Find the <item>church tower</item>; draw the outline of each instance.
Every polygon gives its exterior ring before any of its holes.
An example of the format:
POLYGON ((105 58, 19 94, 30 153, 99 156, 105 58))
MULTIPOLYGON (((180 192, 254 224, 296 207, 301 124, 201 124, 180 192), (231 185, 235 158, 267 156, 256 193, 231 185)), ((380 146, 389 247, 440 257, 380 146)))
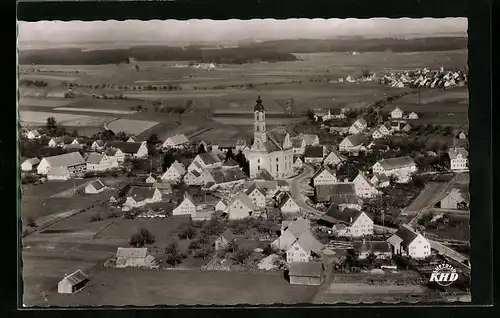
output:
POLYGON ((254 142, 252 148, 256 150, 265 150, 265 146, 267 141, 266 127, 265 118, 265 111, 260 96, 259 96, 254 107, 254 142))

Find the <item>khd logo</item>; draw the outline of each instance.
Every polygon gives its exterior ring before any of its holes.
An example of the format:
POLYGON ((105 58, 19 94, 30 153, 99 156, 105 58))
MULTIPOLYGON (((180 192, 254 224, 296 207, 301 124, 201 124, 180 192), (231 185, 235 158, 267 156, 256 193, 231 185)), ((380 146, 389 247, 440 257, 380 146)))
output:
POLYGON ((458 274, 454 268, 450 265, 448 264, 441 264, 436 267, 433 271, 430 278, 430 282, 435 282, 441 286, 448 286, 450 285, 458 279, 458 274))

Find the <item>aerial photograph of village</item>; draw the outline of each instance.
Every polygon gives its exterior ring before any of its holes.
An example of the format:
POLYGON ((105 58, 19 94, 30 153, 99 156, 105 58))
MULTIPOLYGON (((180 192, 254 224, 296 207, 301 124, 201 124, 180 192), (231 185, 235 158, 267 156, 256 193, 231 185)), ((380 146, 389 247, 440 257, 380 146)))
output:
POLYGON ((468 116, 467 18, 367 19, 162 20, 18 22, 19 253, 20 297, 24 307, 227 305, 324 304, 470 302, 468 116))

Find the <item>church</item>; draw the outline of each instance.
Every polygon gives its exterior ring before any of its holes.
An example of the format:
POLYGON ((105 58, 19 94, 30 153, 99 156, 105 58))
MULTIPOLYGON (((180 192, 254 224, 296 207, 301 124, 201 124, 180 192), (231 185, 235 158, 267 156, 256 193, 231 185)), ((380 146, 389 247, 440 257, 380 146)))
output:
POLYGON ((267 131, 266 127, 265 110, 259 95, 254 108, 254 140, 249 151, 246 153, 249 164, 250 178, 255 178, 259 171, 265 169, 276 179, 282 179, 290 177, 293 172, 293 146, 291 142, 289 133, 283 128, 278 128, 267 131))

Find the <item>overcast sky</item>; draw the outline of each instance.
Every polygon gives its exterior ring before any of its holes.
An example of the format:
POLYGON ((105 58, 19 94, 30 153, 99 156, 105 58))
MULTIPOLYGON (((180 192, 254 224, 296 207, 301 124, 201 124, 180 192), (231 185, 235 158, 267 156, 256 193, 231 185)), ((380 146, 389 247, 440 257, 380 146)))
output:
POLYGON ((70 43, 96 41, 124 41, 128 42, 139 41, 237 41, 252 38, 260 40, 291 38, 321 38, 351 35, 359 35, 383 37, 394 36, 403 36, 407 34, 418 34, 429 36, 446 33, 462 33, 465 37, 467 30, 467 18, 419 19, 397 19, 377 18, 375 19, 294 19, 280 20, 268 19, 238 20, 189 20, 185 21, 171 20, 162 21, 158 20, 144 21, 137 20, 117 21, 113 20, 103 21, 72 21, 68 22, 58 21, 19 22, 19 42, 44 41, 70 43))

